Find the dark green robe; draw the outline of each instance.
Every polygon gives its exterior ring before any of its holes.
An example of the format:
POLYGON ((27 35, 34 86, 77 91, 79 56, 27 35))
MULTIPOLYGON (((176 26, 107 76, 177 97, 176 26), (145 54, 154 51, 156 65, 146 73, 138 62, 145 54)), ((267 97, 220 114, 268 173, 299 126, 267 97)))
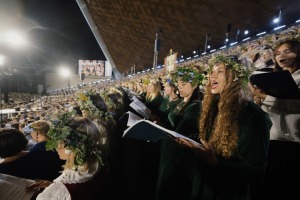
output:
POLYGON ((269 141, 269 132, 272 125, 268 115, 259 107, 252 102, 248 102, 242 110, 239 119, 238 146, 236 154, 231 159, 226 159, 218 156, 218 163, 216 167, 209 166, 198 157, 197 170, 197 174, 194 178, 193 197, 192 199, 199 200, 199 199, 206 200, 216 199, 221 200, 248 200, 251 196, 251 187, 260 183, 263 179, 267 162, 267 156, 269 141))
POLYGON ((162 124, 166 124, 168 119, 168 115, 170 111, 171 111, 177 106, 180 101, 180 99, 178 98, 170 102, 168 97, 165 97, 163 101, 159 107, 157 111, 157 115, 160 119, 160 121, 162 124))
POLYGON ((151 111, 152 114, 156 114, 159 107, 163 101, 164 99, 162 95, 157 95, 154 99, 150 100, 152 99, 146 99, 145 104, 151 111))
MULTIPOLYGON (((194 175, 193 171, 195 158, 192 151, 188 148, 182 147, 177 143, 170 139, 166 139, 162 141, 160 162, 158 179, 156 189, 156 200, 176 199, 180 199, 184 200, 189 198, 192 193, 193 175, 194 175)), ((201 105, 201 101, 195 101, 190 104, 185 110, 181 116, 178 112, 178 108, 183 107, 183 99, 177 106, 177 107, 170 112, 168 116, 170 129, 177 132, 181 134, 189 137, 193 135, 198 132, 198 119, 201 105)))

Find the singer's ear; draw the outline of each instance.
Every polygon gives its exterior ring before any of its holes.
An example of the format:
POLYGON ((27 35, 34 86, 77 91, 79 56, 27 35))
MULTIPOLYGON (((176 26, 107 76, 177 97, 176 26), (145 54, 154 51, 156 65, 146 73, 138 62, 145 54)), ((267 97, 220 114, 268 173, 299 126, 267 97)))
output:
POLYGON ((71 152, 71 150, 67 149, 65 149, 65 154, 69 155, 71 152))

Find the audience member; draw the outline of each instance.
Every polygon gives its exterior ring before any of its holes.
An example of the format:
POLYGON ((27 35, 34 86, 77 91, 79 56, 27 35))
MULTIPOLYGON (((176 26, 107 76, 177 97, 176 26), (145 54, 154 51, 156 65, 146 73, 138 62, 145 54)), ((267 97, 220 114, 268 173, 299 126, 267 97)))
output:
POLYGON ((33 179, 43 179, 52 180, 58 176, 61 169, 61 165, 54 168, 53 161, 55 160, 49 158, 46 153, 42 153, 36 150, 31 152, 25 151, 28 142, 25 137, 23 133, 16 129, 0 129, 0 156, 2 160, 0 164, 0 173, 7 174, 24 178, 33 179))

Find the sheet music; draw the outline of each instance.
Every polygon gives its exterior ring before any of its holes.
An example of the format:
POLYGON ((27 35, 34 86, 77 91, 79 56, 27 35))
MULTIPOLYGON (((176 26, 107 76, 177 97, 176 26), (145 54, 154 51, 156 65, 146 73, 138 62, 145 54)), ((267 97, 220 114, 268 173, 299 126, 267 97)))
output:
POLYGON ((8 175, 4 174, 0 174, 0 199, 7 200, 30 200, 31 198, 35 193, 35 191, 34 190, 28 191, 26 191, 25 187, 35 182, 34 180, 26 179, 8 175))
POLYGON ((146 113, 150 116, 151 114, 151 110, 150 109, 146 107, 146 105, 142 102, 135 96, 133 96, 133 102, 146 113))
POLYGON ((146 119, 150 119, 150 117, 151 115, 147 113, 140 107, 134 102, 130 103, 129 106, 133 108, 138 113, 146 119))
POLYGON ((129 115, 128 118, 127 126, 132 126, 133 125, 138 121, 142 119, 142 118, 137 115, 136 115, 133 113, 129 111, 128 112, 129 115))

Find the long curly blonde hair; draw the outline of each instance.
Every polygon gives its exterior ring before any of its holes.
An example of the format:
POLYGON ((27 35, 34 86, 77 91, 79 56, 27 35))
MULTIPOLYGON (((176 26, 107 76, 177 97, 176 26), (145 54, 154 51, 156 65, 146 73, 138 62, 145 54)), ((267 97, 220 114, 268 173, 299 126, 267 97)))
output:
POLYGON ((242 94, 244 93, 242 91, 243 87, 242 80, 233 81, 233 76, 230 67, 226 67, 226 71, 225 74, 227 82, 226 81, 226 86, 220 95, 220 99, 216 98, 219 96, 211 93, 210 81, 208 81, 205 94, 202 105, 202 109, 201 116, 199 122, 200 138, 206 140, 212 147, 216 154, 226 158, 229 158, 233 156, 237 148, 239 124, 238 120, 241 109, 245 101, 242 94))

